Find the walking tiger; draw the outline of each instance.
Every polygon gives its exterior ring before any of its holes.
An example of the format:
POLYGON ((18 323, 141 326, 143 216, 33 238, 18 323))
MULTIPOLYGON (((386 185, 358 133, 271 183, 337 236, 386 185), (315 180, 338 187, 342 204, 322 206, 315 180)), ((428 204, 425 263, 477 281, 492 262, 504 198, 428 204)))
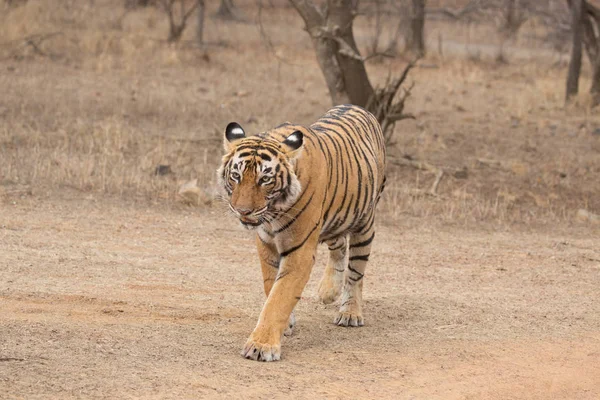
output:
POLYGON ((245 358, 262 361, 279 360, 281 355, 281 341, 283 334, 291 334, 295 321, 293 311, 309 278, 314 263, 317 243, 325 242, 329 249, 329 259, 319 287, 319 296, 324 303, 331 303, 341 295, 341 307, 333 322, 340 326, 362 326, 364 322, 362 308, 362 292, 364 275, 375 233, 374 227, 375 209, 385 185, 385 145, 381 127, 373 115, 358 106, 342 105, 333 108, 309 127, 286 123, 254 136, 248 136, 239 124, 232 122, 226 127, 224 144, 226 153, 218 172, 219 180, 227 195, 230 210, 245 227, 256 230, 256 241, 267 298, 255 328, 241 351, 245 358))

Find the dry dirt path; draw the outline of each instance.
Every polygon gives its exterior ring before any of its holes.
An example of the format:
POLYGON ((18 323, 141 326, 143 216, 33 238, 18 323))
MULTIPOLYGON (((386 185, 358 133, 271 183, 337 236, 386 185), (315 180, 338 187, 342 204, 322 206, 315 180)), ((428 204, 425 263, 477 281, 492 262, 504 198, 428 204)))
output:
POLYGON ((598 230, 565 228, 560 232, 477 229, 442 226, 429 222, 379 227, 365 284, 366 327, 358 329, 332 326, 335 306, 320 305, 315 292, 323 267, 324 251, 298 307, 298 324, 294 336, 283 340, 283 361, 269 364, 246 361, 239 356, 239 350, 254 326, 263 299, 261 279, 252 240, 231 218, 210 210, 172 210, 74 198, 0 204, 0 398, 255 398, 558 399, 600 399, 600 250, 598 230))

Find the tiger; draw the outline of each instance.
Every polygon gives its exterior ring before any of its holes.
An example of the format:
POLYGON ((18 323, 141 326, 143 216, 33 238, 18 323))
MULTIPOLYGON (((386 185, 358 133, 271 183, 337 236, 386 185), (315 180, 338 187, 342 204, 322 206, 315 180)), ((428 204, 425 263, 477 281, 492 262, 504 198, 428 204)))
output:
POLYGON ((282 336, 291 334, 295 324, 294 308, 299 300, 315 263, 316 250, 319 243, 326 243, 329 250, 329 258, 318 289, 319 298, 327 305, 341 297, 340 308, 334 320, 335 325, 346 327, 363 327, 362 298, 363 280, 374 236, 375 209, 385 186, 386 148, 381 126, 371 113, 356 105, 340 105, 331 109, 309 127, 286 122, 272 129, 249 137, 239 123, 231 122, 226 126, 224 141, 225 154, 217 173, 229 209, 244 227, 256 231, 255 240, 263 277, 264 291, 267 297, 255 328, 244 345, 241 354, 248 359, 266 362, 280 360, 282 336))

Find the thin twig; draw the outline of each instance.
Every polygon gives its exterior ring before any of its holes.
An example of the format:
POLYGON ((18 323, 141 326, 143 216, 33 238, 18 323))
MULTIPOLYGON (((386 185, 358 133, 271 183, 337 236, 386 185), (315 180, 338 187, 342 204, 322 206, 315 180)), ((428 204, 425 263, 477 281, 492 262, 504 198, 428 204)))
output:
POLYGON ((444 171, 443 169, 423 161, 414 160, 404 157, 399 158, 397 157, 387 157, 388 161, 395 165, 408 166, 417 169, 426 171, 435 174, 435 179, 428 193, 433 196, 437 196, 437 190, 440 182, 444 175, 444 171))
POLYGON ((259 30, 260 35, 263 43, 266 47, 269 52, 279 61, 287 65, 297 66, 298 64, 289 61, 278 54, 272 41, 270 37, 267 33, 264 27, 262 20, 262 11, 263 7, 262 0, 257 0, 258 9, 257 16, 257 23, 259 30))
POLYGON ((6 60, 16 57, 19 50, 28 46, 31 46, 34 52, 39 55, 46 57, 49 57, 52 61, 56 60, 59 56, 55 54, 50 54, 43 51, 40 46, 45 41, 53 37, 64 34, 62 32, 51 32, 53 33, 41 34, 36 34, 32 35, 22 38, 6 42, 0 45, 0 47, 8 46, 16 43, 20 44, 11 52, 11 54, 3 59, 1 60, 6 60))

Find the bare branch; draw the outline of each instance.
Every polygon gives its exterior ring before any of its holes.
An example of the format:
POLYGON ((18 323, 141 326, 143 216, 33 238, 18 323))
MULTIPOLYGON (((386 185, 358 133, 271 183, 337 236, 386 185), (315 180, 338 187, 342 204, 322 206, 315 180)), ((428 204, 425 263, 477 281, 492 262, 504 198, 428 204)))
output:
POLYGON ((387 158, 389 162, 395 165, 404 166, 408 166, 417 169, 426 171, 435 174, 435 179, 428 193, 433 196, 437 196, 437 190, 442 178, 444 174, 444 170, 426 162, 414 160, 410 158, 406 157, 392 157, 388 156, 387 158))
POLYGON ((289 0, 303 19, 309 31, 315 27, 320 26, 326 17, 326 12, 324 16, 324 14, 312 1, 308 0, 289 0))
POLYGON ((265 30, 262 18, 263 3, 262 0, 258 0, 257 3, 258 4, 257 21, 258 26, 260 35, 263 43, 273 56, 279 61, 285 64, 290 65, 298 65, 291 62, 286 59, 278 54, 272 41, 270 37, 265 30))
POLYGON ((480 0, 472 0, 466 5, 460 9, 456 10, 449 8, 426 8, 426 14, 439 14, 455 19, 460 19, 469 14, 477 10, 480 6, 482 1, 480 0))
POLYGON ((174 42, 179 41, 186 27, 188 19, 201 4, 203 0, 194 0, 190 8, 186 10, 185 4, 185 0, 160 0, 159 4, 162 10, 167 14, 169 21, 169 33, 168 42, 174 42), (175 15, 174 8, 178 1, 180 8, 179 17, 180 17, 179 21, 175 21, 175 15))
POLYGON ((28 47, 31 47, 35 53, 41 56, 47 57, 54 61, 60 56, 53 54, 44 52, 41 47, 42 43, 49 39, 63 34, 63 32, 51 32, 53 33, 40 34, 36 34, 25 37, 0 44, 0 47, 8 47, 16 44, 15 49, 5 59, 15 58, 20 51, 28 47))

